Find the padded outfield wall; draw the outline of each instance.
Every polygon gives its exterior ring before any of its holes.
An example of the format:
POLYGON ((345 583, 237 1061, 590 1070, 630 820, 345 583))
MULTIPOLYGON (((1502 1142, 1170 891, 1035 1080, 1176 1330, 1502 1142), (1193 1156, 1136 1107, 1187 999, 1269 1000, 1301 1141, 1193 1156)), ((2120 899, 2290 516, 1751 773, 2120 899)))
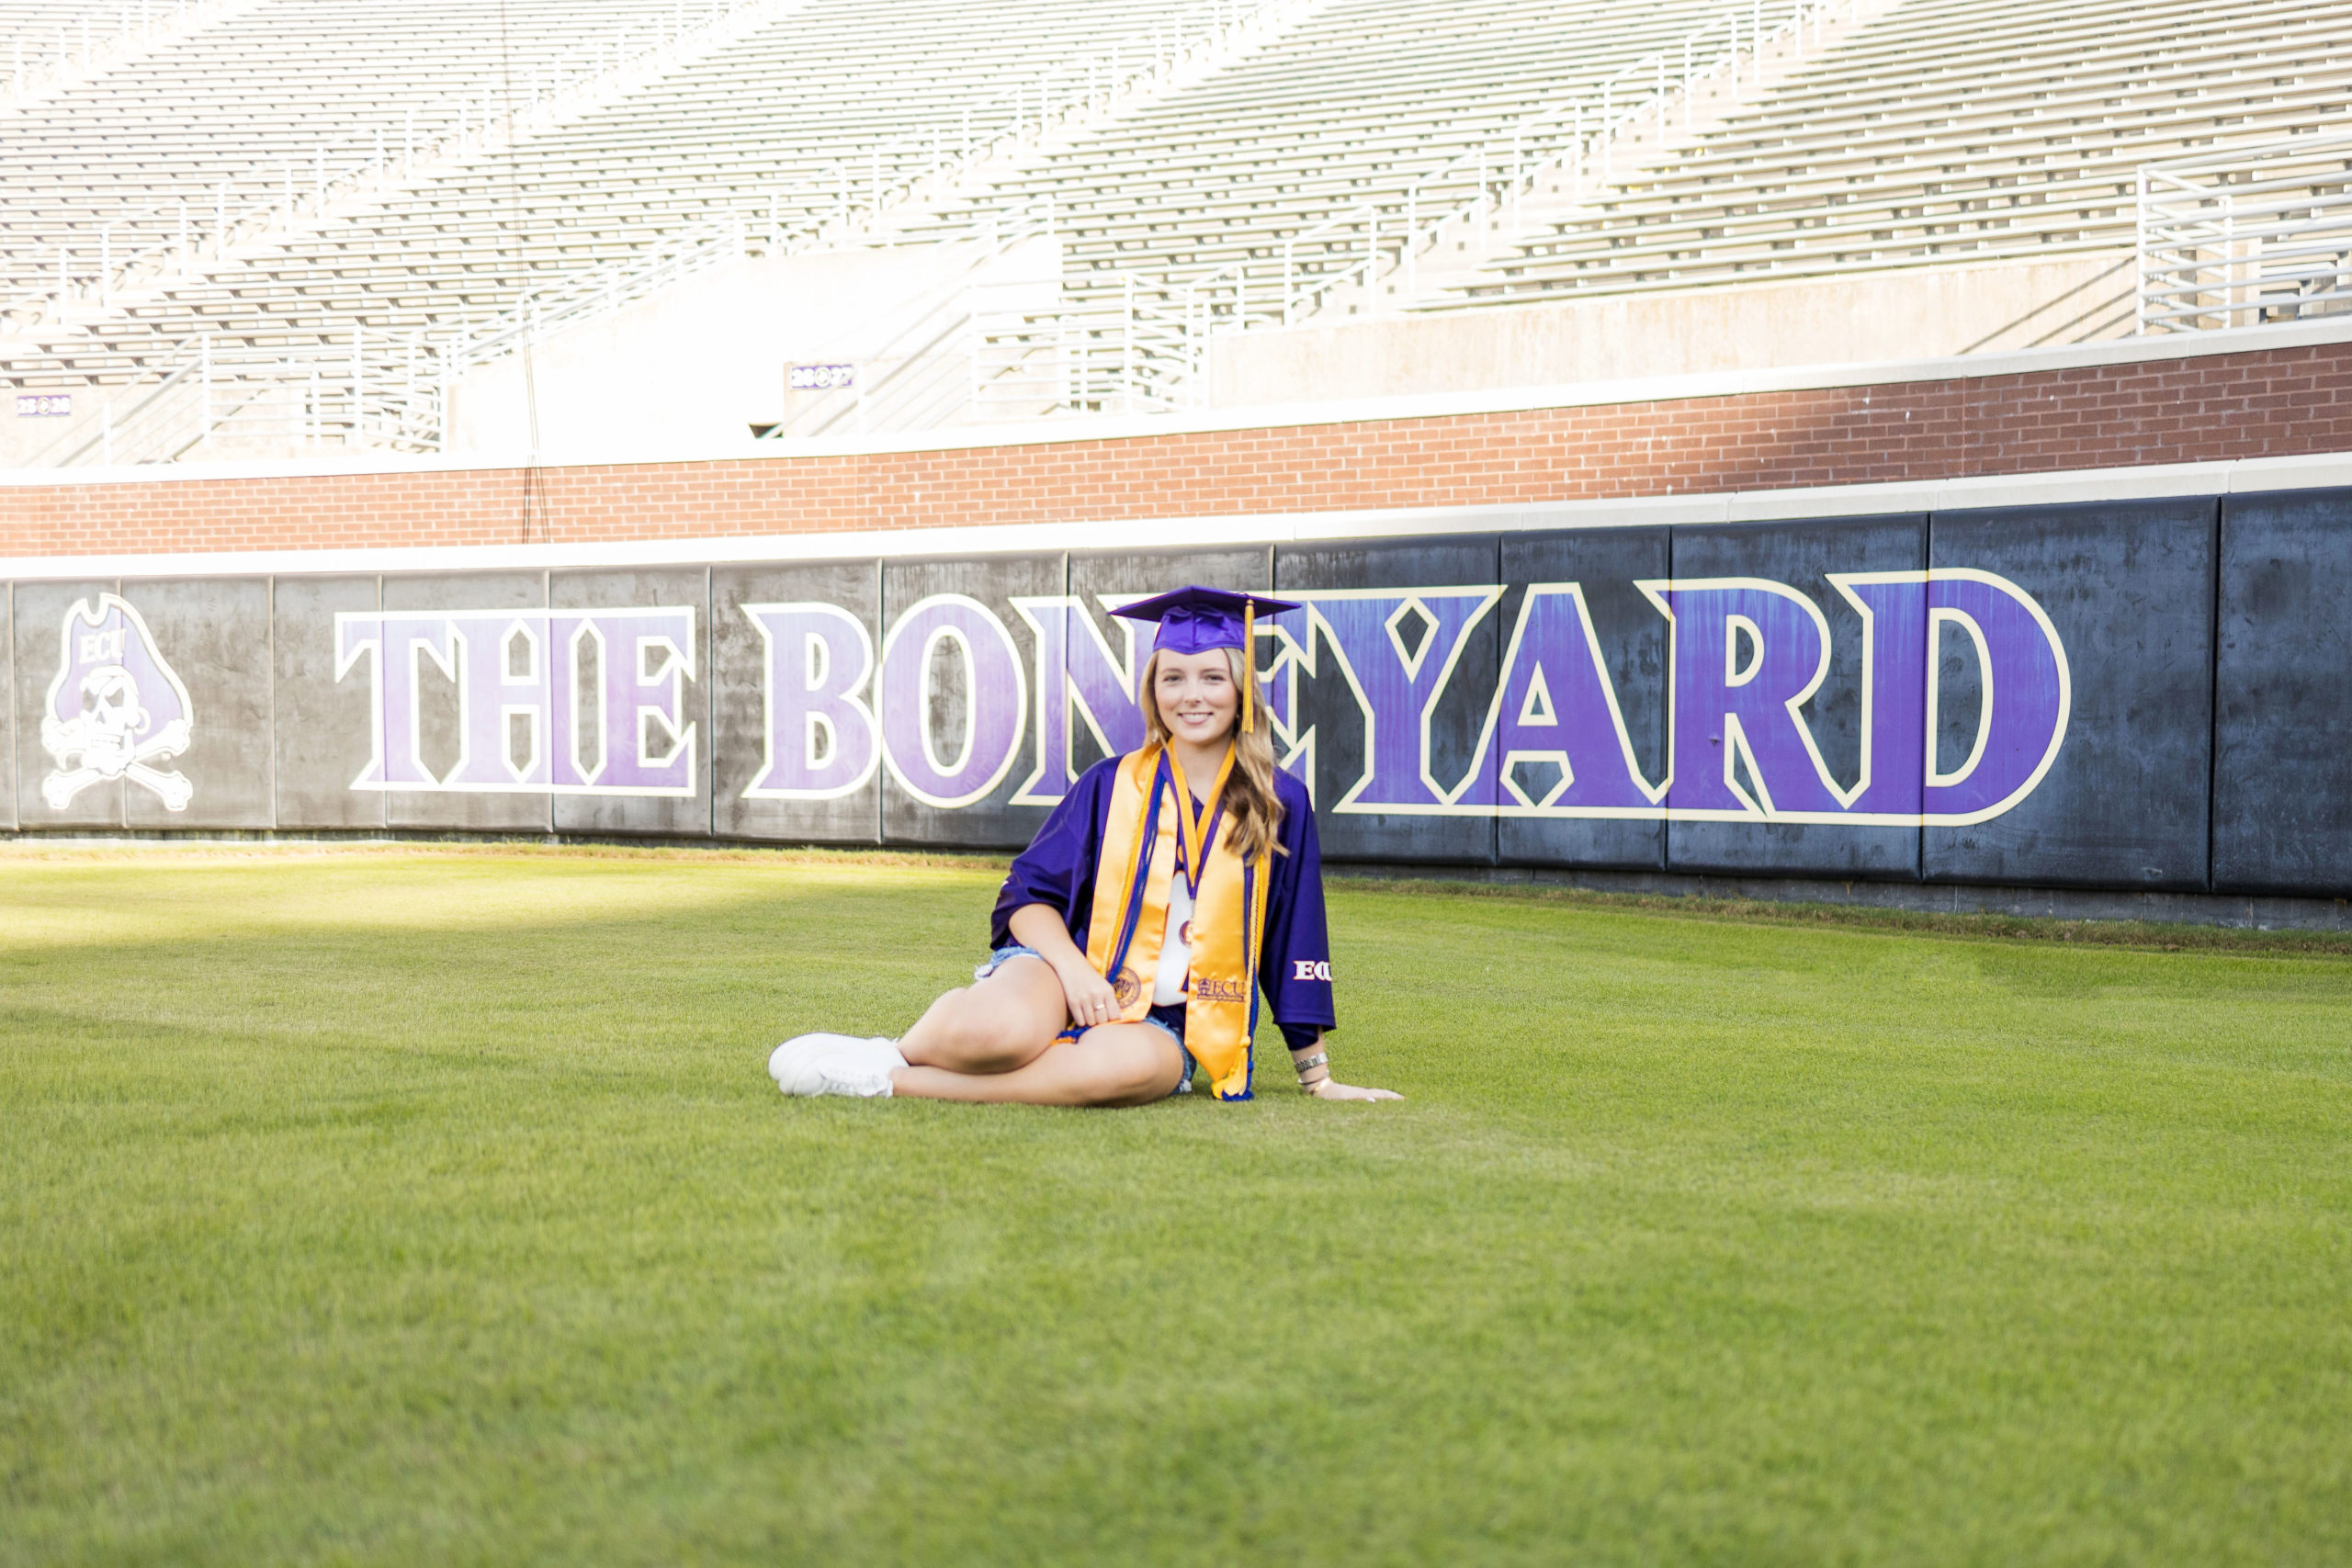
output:
POLYGON ((1275 590, 1306 607, 1263 628, 1257 657, 1286 762, 1311 784, 1334 861, 1656 888, 2068 913, 2352 924, 2352 321, 2324 321, 1934 361, 1139 419, 1057 421, 927 436, 619 450, 568 466, 348 455, 294 464, 0 474, 7 706, 0 829, 22 832, 516 833, 1009 848, 1027 838, 1078 770, 1136 737, 1126 626, 1104 613, 1119 598, 1194 581, 1275 590))
POLYGON ((1138 649, 1110 605, 1187 581, 1272 591, 1306 606, 1260 626, 1257 661, 1281 755, 1313 788, 1327 852, 1339 861, 1546 871, 1645 886, 1684 878, 1793 879, 1828 892, 1972 887, 2341 901, 2352 889, 2352 490, 2169 495, 1742 522, 1577 526, 1577 513, 1418 514, 1416 532, 1165 548, 1065 548, 962 555, 899 553, 730 561, 710 552, 594 567, 505 561, 471 570, 22 577, 6 587, 11 787, 0 826, 28 834, 125 830, 528 833, 1006 849, 1023 843, 1082 769, 1141 736, 1129 692, 1138 649))

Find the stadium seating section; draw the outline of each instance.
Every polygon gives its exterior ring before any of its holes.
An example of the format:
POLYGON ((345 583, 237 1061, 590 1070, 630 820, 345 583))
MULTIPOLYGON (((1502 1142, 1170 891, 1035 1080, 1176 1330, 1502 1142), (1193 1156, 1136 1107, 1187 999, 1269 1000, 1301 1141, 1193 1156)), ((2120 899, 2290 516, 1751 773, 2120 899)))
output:
POLYGON ((2281 0, 2094 0, 2081 4, 1984 4, 1983 0, 1908 0, 1761 101, 1740 107, 1668 161, 1495 260, 1461 292, 1475 300, 1805 275, 1956 260, 2128 248, 2133 242, 2136 168, 2222 143, 2269 141, 2346 118, 2352 106, 2352 11, 2281 0))
POLYGON ((1072 287, 1080 293, 1114 268, 1157 278, 1199 276, 1246 265, 1261 273, 1276 264, 1284 240, 1369 203, 1402 217, 1406 189, 1426 171, 1479 145, 1509 138, 1514 121, 1590 91, 1629 64, 1673 46, 1726 8, 1723 0, 1509 0, 1464 10, 1417 0, 1347 0, 1322 9, 1270 49, 1044 159, 982 198, 998 202, 1052 197, 1067 232, 1072 287))
MULTIPOLYGON (((1770 27, 1791 0, 1497 0, 1471 8, 1412 0, 1302 0, 1200 70, 1156 78, 1081 117, 1002 152, 990 140, 1023 115, 1023 84, 1156 54, 1187 26, 1179 11, 1136 0, 346 0, 73 5, 0 0, 21 85, 80 45, 82 26, 150 39, 1 105, 0 348, 17 388, 134 383, 209 340, 253 354, 324 349, 359 334, 429 344, 478 330, 553 287, 629 265, 683 231, 729 218, 764 234, 807 231, 855 189, 904 188, 904 204, 830 242, 913 243, 970 235, 995 215, 1051 205, 1073 300, 1101 297, 1134 276, 1159 288, 1243 269, 1263 276, 1303 234, 1344 252, 1367 222, 1395 232, 1417 178, 1569 103, 1713 23, 1770 27), (943 179, 943 156, 981 151, 943 179)), ((1402 307, 1441 310, 2016 256, 2129 250, 2140 164, 2352 122, 2352 10, 2276 0, 1898 0, 1849 26, 1581 189, 1535 178, 1504 233, 1421 283, 1402 307)), ((1259 6, 1204 0, 1192 12, 1228 25, 1259 6)))

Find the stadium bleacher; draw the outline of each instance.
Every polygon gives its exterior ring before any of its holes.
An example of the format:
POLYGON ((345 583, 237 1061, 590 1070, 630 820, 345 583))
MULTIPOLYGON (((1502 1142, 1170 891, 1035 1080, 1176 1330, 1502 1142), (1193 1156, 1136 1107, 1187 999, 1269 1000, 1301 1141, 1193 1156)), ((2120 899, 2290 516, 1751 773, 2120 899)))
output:
MULTIPOLYGON (((785 10, 729 46, 520 141, 434 171, 412 187, 355 203, 313 230, 248 247, 200 276, 174 279, 54 344, 61 361, 87 374, 121 373, 153 350, 209 332, 225 344, 297 345, 344 337, 356 325, 378 334, 457 327, 492 318, 548 279, 626 256, 680 226, 735 209, 788 223, 830 203, 836 182, 821 177, 844 156, 888 145, 884 180, 898 181, 942 150, 992 132, 1023 109, 1007 85, 1104 51, 1123 38, 1140 59, 1163 10, 1140 0, 1055 0, 1009 12, 984 35, 954 25, 967 9, 953 0, 837 0, 785 10)), ((99 152, 52 178, 72 186, 85 249, 97 191, 118 188, 99 152)), ((11 265, 35 284, 54 240, 40 230, 10 240, 11 265)), ((113 89, 121 103, 180 91, 178 82, 145 70, 113 89)), ((614 0, 538 0, 548 16, 616 19, 614 0)), ((403 33, 417 30, 403 8, 371 0, 337 0, 403 33)), ((348 125, 404 121, 395 98, 348 112, 348 125)), ((322 56, 363 68, 377 46, 347 38, 322 56)), ((265 130, 243 152, 264 170, 280 148, 265 130)), ((458 52, 483 53, 468 23, 441 40, 458 52)), ((673 0, 617 0, 668 17, 673 0)), ((306 107, 282 116, 283 127, 316 127, 306 107)), ((860 188, 874 176, 866 157, 850 158, 860 188)), ((167 175, 141 174, 148 195, 168 190, 167 175)), ((198 190, 203 159, 192 149, 187 160, 198 190)), ((296 48, 280 56, 291 71, 308 51, 296 48)), ((492 14, 460 4, 449 9, 478 18, 492 14)), ((419 71, 430 71, 429 51, 417 49, 419 71)), ((546 28, 550 56, 562 35, 546 28)))
POLYGON ((1372 203, 1401 215, 1408 188, 1431 167, 1502 137, 1516 120, 1590 91, 1630 63, 1666 49, 1730 8, 1724 0, 1504 0, 1469 12, 1433 7, 1416 0, 1344 0, 1321 11, 1253 58, 1057 152, 980 197, 942 213, 933 233, 965 223, 986 206, 1052 197, 1064 230, 1073 293, 1084 299, 1121 270, 1170 281, 1245 267, 1257 276, 1278 270, 1283 243, 1346 211, 1372 203))
POLYGON ((496 8, 468 1, 271 0, 198 27, 175 44, 14 111, 0 144, 0 184, 11 193, 0 251, 0 288, 14 296, 52 288, 61 263, 76 276, 96 268, 103 247, 118 265, 156 241, 177 240, 184 201, 199 231, 209 230, 220 203, 239 209, 274 197, 288 183, 310 197, 322 155, 339 168, 357 157, 438 141, 470 103, 478 123, 485 102, 497 103, 566 67, 578 75, 669 28, 684 14, 677 0, 514 0, 496 8))
POLYGON ((2352 12, 2278 0, 2111 0, 1985 6, 1979 0, 1909 0, 1751 104, 1738 107, 1657 167, 1588 200, 1455 285, 1440 304, 1496 304, 1539 297, 1713 284, 1998 257, 2130 249, 2135 233, 2135 169, 2150 163, 2229 144, 2258 144, 2345 122, 2352 105, 2352 12))
MULTIPOLYGON (((730 226, 766 249, 964 240, 1042 209, 1066 258, 1059 312, 973 334, 973 384, 1014 386, 1049 358, 1058 390, 996 399, 999 413, 1170 406, 1168 378, 1199 374, 1201 333, 1291 322, 1378 290, 1380 309, 1426 313, 2022 257, 2128 252, 2140 166, 2352 122, 2352 15, 2277 0, 1908 0, 1825 7, 1791 0, 1507 0, 1470 12, 1409 0, 1193 0, 1191 14, 1261 29, 1193 71, 1114 97, 1116 61, 1159 60, 1192 23, 1151 0, 1053 0, 1011 8, 949 0, 268 0, 39 7, 18 2, 0 10, 30 40, 74 17, 176 34, 1 112, 0 175, 15 197, 0 223, 0 348, 17 387, 140 388, 202 373, 307 383, 312 441, 322 382, 347 357, 351 410, 366 385, 461 374, 479 346, 537 331, 539 301, 626 301, 625 280, 730 226), (1667 89, 1727 39, 1733 85, 1602 159, 1600 105, 1667 89), (1152 396, 1077 395, 1070 344, 1116 348, 1131 395, 1151 354, 1152 396), (1173 346, 1151 347, 1140 311, 1209 287, 1232 291, 1228 315, 1153 324, 1173 346), (1476 235, 1463 208, 1441 248, 1428 221, 1476 193, 1476 235), (1082 91, 1088 114, 1049 125, 1041 105, 1082 91)), ((434 445, 438 426, 403 408, 399 442, 434 445)), ((369 439, 356 411, 342 440, 369 439)))

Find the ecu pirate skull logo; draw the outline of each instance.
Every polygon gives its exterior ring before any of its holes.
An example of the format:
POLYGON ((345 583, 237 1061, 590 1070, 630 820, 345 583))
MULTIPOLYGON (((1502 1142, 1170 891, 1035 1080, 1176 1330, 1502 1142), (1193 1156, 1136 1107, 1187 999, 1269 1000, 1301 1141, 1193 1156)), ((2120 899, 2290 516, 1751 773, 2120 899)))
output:
POLYGON ((95 607, 87 599, 76 601, 62 619, 61 665, 51 685, 41 725, 41 741, 56 764, 41 784, 42 798, 51 809, 63 810, 83 789, 104 781, 128 778, 155 794, 171 811, 185 810, 194 788, 186 775, 154 766, 187 750, 193 713, 186 687, 160 653, 139 611, 115 593, 101 593, 95 607))

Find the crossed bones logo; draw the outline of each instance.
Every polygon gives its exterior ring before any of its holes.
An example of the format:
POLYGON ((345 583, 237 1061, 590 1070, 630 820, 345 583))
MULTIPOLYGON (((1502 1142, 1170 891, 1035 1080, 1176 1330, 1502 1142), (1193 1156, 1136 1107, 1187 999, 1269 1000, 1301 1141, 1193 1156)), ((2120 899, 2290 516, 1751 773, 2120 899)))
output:
POLYGON ((62 810, 86 787, 105 781, 128 778, 153 792, 173 812, 186 809, 194 789, 186 775, 153 766, 188 749, 193 715, 186 687, 163 657, 139 612, 116 593, 101 593, 95 607, 87 599, 76 601, 63 617, 60 668, 50 688, 41 727, 41 741, 56 766, 41 783, 42 798, 51 809, 62 810))

